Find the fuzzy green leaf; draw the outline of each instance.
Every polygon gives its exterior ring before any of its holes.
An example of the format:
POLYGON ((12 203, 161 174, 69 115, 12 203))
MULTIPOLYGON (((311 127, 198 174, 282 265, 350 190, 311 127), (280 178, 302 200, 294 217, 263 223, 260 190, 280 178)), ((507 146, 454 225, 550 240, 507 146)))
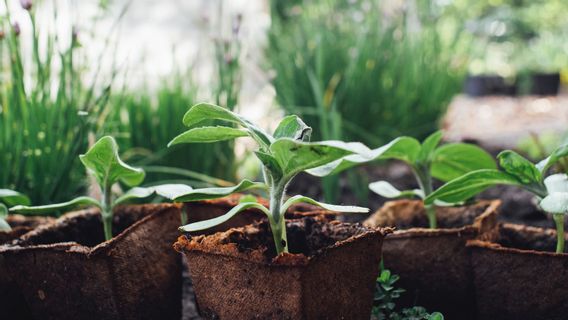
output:
POLYGON ((552 193, 542 199, 539 204, 541 208, 545 211, 549 213, 556 214, 568 214, 568 192, 555 192, 557 193, 552 193))
POLYGON ((128 165, 121 160, 118 153, 118 146, 113 137, 105 136, 98 141, 90 148, 86 154, 80 155, 80 159, 90 173, 94 175, 101 187, 109 187, 120 180, 129 186, 134 186, 139 184, 143 181, 145 174, 143 170, 139 168, 135 168, 128 165))
POLYGON ((269 210, 262 205, 256 202, 245 202, 237 205, 230 210, 225 214, 215 218, 198 222, 193 223, 180 227, 179 230, 183 232, 190 232, 203 230, 211 228, 223 223, 227 221, 234 216, 239 213, 248 209, 253 208, 261 210, 264 213, 271 219, 269 210))
POLYGON ((517 153, 513 151, 509 150, 505 150, 498 155, 499 163, 503 170, 508 173, 516 177, 520 181, 524 184, 529 184, 533 183, 538 184, 542 181, 542 175, 533 163, 528 160, 517 153))
POLYGON ((4 203, 8 206, 23 205, 30 205, 31 203, 30 199, 25 195, 16 191, 8 189, 0 189, 0 202, 4 203))
POLYGON ((193 190, 191 187, 183 184, 165 184, 161 185, 147 187, 136 187, 131 189, 119 198, 115 200, 115 205, 116 205, 137 199, 144 199, 156 194, 161 196, 167 199, 172 200, 179 196, 183 195, 193 190))
POLYGON ((298 116, 294 115, 289 115, 280 122, 273 135, 275 139, 282 138, 289 138, 300 141, 309 141, 312 132, 312 128, 306 125, 298 116))
POLYGON ((39 215, 48 213, 69 211, 70 210, 88 206, 96 206, 101 208, 102 206, 98 201, 90 197, 82 196, 66 202, 54 204, 38 206, 26 206, 20 205, 10 208, 9 211, 11 212, 23 214, 39 215))
POLYGON ((543 160, 536 165, 536 166, 541 173, 541 174, 545 174, 545 173, 549 168, 555 164, 561 159, 568 156, 568 144, 559 147, 555 150, 552 153, 549 157, 543 160))
POLYGON ((268 134, 245 118, 225 108, 216 105, 205 103, 201 103, 191 107, 184 116, 183 121, 184 125, 191 127, 204 121, 217 120, 225 121, 237 124, 247 129, 251 136, 262 146, 267 148, 274 139, 268 134))
POLYGON ((421 198, 425 198, 421 190, 409 190, 401 191, 399 190, 389 183, 385 181, 378 181, 369 184, 369 189, 379 195, 386 198, 391 198, 412 197, 417 196, 421 198))
POLYGON ((9 225, 5 219, 7 218, 8 214, 8 210, 4 204, 0 203, 0 232, 7 232, 11 231, 11 226, 9 225))
POLYGON ((447 183, 429 195, 425 200, 425 204, 432 204, 436 200, 452 203, 464 201, 472 197, 486 189, 492 186, 499 185, 514 185, 521 186, 522 184, 513 176, 507 173, 496 170, 488 169, 484 169, 471 172, 447 183))
POLYGON ((439 144, 441 140, 443 135, 442 131, 436 131, 425 139, 421 146, 420 151, 416 160, 416 161, 420 162, 425 163, 429 162, 433 156, 434 152, 439 144))
POLYGON ((482 149, 474 145, 461 143, 453 143, 441 146, 434 151, 431 160, 431 173, 433 177, 445 182, 455 179, 469 172, 482 169, 497 169, 495 161, 489 153, 482 149))
POLYGON ((281 207, 280 212, 285 213, 291 205, 298 203, 306 203, 318 206, 331 211, 347 213, 368 213, 370 209, 356 206, 347 206, 333 205, 325 203, 319 202, 315 200, 305 196, 300 195, 296 195, 288 199, 281 207))
POLYGON ((283 175, 283 172, 281 167, 277 160, 272 155, 259 151, 255 151, 255 154, 272 176, 273 180, 280 180, 283 175))
POLYGON ((414 163, 420 150, 420 144, 416 139, 408 137, 400 137, 383 146, 373 150, 370 150, 364 146, 360 147, 356 150, 354 150, 356 154, 349 155, 337 160, 313 169, 307 170, 309 174, 320 177, 337 174, 352 167, 365 163, 381 159, 396 159, 404 161, 408 163, 414 163))
POLYGON ((231 187, 213 187, 209 188, 193 189, 185 194, 179 195, 173 199, 177 202, 188 202, 204 200, 215 199, 227 196, 234 193, 241 192, 253 189, 267 189, 266 184, 258 182, 253 182, 246 179, 241 181, 238 185, 231 187))
POLYGON ((184 143, 209 143, 230 140, 241 137, 248 137, 249 133, 244 129, 240 129, 228 127, 220 126, 207 126, 205 127, 199 127, 191 129, 177 136, 168 143, 168 147, 174 145, 184 143))
POLYGON ((347 143, 339 141, 303 142, 298 141, 287 138, 281 138, 274 142, 270 147, 270 151, 282 170, 283 175, 289 178, 303 171, 324 165, 339 159, 345 156, 365 149, 369 151, 365 146, 359 143, 347 143))

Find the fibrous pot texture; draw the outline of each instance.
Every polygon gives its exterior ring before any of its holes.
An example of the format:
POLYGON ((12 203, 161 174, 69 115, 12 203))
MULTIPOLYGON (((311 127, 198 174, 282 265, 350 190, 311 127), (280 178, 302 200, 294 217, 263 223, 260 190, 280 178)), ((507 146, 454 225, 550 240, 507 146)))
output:
POLYGON ((316 216, 287 221, 289 249, 291 253, 276 256, 272 236, 267 222, 262 222, 216 234, 195 236, 182 235, 174 245, 175 249, 184 253, 187 259, 199 309, 203 317, 214 319, 369 319, 372 306, 375 283, 379 268, 380 252, 383 236, 390 230, 367 228, 357 224, 346 224, 316 216))
POLYGON ((180 208, 174 204, 120 206, 115 211, 113 226, 114 239, 104 241, 100 213, 96 210, 86 210, 64 216, 52 224, 40 227, 26 234, 12 244, 0 246, 0 258, 23 296, 33 317, 37 319, 179 319, 181 310, 181 260, 179 255, 171 249, 171 244, 179 235, 177 228, 180 223, 180 208))
POLYGON ((566 319, 568 314, 568 305, 566 301, 568 294, 568 254, 564 253, 559 254, 555 253, 556 239, 556 230, 538 228, 512 224, 502 224, 496 231, 486 235, 482 240, 471 240, 466 244, 470 250, 474 274, 475 297, 477 302, 478 319, 540 319, 545 320, 566 319))
POLYGON ((456 207, 436 207, 436 213, 438 224, 438 229, 429 229, 427 217, 422 201, 413 200, 390 201, 365 221, 365 225, 371 227, 396 227, 395 231, 386 238, 383 247, 384 266, 400 276, 400 286, 406 290, 399 302, 406 306, 421 305, 432 311, 440 311, 449 319, 473 319, 475 310, 470 257, 465 245, 467 240, 474 239, 480 235, 495 228, 499 201, 481 201, 472 205, 456 207))

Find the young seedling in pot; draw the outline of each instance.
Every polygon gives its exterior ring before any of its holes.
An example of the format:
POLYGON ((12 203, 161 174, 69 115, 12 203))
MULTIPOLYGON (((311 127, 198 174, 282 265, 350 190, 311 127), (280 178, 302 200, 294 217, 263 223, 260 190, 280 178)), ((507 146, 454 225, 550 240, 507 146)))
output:
POLYGON ((550 168, 563 158, 568 156, 568 144, 558 148, 547 158, 538 163, 534 164, 514 151, 508 150, 501 152, 498 157, 501 170, 476 170, 450 181, 431 194, 425 199, 426 203, 430 204, 437 200, 452 202, 464 201, 474 196, 488 188, 497 185, 512 185, 521 187, 531 192, 538 198, 540 207, 546 212, 551 213, 555 222, 557 231, 557 242, 556 253, 564 252, 565 241, 564 236, 564 217, 568 212, 568 176, 564 173, 553 174, 546 176, 550 168))
POLYGON ((75 208, 89 206, 95 206, 100 209, 102 218, 105 240, 109 240, 113 237, 112 232, 113 208, 118 205, 122 204, 134 199, 146 198, 155 193, 161 192, 167 194, 168 191, 173 192, 172 189, 179 188, 179 185, 170 185, 148 188, 133 188, 118 198, 114 198, 112 191, 112 187, 117 183, 121 182, 130 187, 138 185, 143 181, 145 174, 142 169, 129 166, 121 160, 118 154, 118 146, 113 137, 105 136, 96 142, 84 155, 80 155, 80 160, 86 168, 88 172, 94 176, 100 188, 102 195, 101 201, 87 196, 82 196, 74 199, 67 202, 47 205, 37 206, 18 205, 14 207, 10 208, 10 212, 26 214, 38 214, 58 212, 69 210, 75 208))
POLYGON ((6 220, 9 212, 7 206, 24 205, 30 205, 30 199, 25 195, 16 191, 8 189, 0 189, 0 231, 11 231, 11 227, 6 220))
MULTIPOLYGON (((316 168, 308 171, 311 175, 322 176, 337 173, 357 165, 377 160, 395 159, 405 162, 411 169, 418 183, 419 189, 401 191, 385 181, 372 182, 369 187, 372 191, 386 198, 417 197, 423 200, 433 192, 433 178, 447 182, 468 172, 480 169, 496 169, 496 164, 492 157, 484 150, 474 145, 463 143, 450 143, 439 146, 442 136, 442 132, 438 131, 426 138, 422 143, 412 137, 399 137, 388 144, 373 150, 369 158, 361 154, 348 156, 322 167, 316 168)), ((433 204, 425 204, 430 228, 437 228, 436 212, 433 204)), ((437 202, 436 205, 447 205, 447 203, 437 202)))
MULTIPOLYGON (((185 125, 192 128, 173 139, 169 145, 184 143, 205 143, 235 139, 241 137, 250 137, 259 145, 255 153, 262 165, 264 183, 257 183, 254 188, 266 188, 269 193, 270 204, 268 208, 256 202, 244 200, 225 214, 216 218, 189 224, 181 227, 180 231, 189 232, 203 230, 219 225, 239 213, 250 208, 258 209, 267 216, 271 229, 277 254, 288 252, 288 247, 284 214, 291 205, 302 202, 316 205, 328 210, 343 212, 368 212, 367 208, 351 206, 339 206, 322 203, 307 197, 299 195, 286 199, 286 187, 298 173, 329 163, 346 156, 360 152, 369 152, 370 150, 360 143, 348 143, 337 141, 308 142, 310 138, 311 130, 299 117, 293 115, 285 117, 271 135, 243 117, 224 108, 214 105, 202 103, 194 106, 185 114, 183 121, 185 125), (221 121, 239 126, 212 126, 198 125, 204 122, 213 120, 221 121)), ((216 198, 231 194, 232 190, 225 188, 213 188, 217 191, 214 195, 210 191, 195 190, 187 194, 175 197, 175 201, 192 201, 216 198)))

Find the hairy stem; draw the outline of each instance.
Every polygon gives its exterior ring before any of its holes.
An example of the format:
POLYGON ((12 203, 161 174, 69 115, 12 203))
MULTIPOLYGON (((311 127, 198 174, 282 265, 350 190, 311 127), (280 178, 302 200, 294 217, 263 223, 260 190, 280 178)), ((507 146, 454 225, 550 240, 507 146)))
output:
POLYGON ((288 253, 288 247, 286 231, 286 226, 285 222, 284 213, 280 212, 284 195, 285 188, 285 184, 279 184, 274 185, 271 189, 270 200, 270 206, 271 218, 270 220, 276 251, 278 255, 284 252, 288 253))
POLYGON ((555 222, 556 226, 557 234, 557 242, 556 253, 563 253, 564 251, 565 242, 564 231, 564 214, 553 214, 553 218, 555 222))
POLYGON ((101 208, 101 212, 105 239, 107 241, 113 238, 112 231, 113 214, 112 209, 111 186, 105 186, 102 196, 102 203, 103 207, 101 208))

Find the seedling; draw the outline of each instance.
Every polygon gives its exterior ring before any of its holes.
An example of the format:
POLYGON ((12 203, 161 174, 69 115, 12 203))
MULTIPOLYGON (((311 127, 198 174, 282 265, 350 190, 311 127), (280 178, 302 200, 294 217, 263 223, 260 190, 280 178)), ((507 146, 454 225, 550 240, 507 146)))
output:
POLYGON ((34 206, 20 205, 10 208, 10 211, 25 214, 37 214, 48 213, 56 211, 62 211, 84 206, 95 206, 100 208, 103 224, 105 239, 108 240, 112 238, 112 228, 113 208, 117 205, 135 198, 144 198, 150 195, 148 189, 144 188, 134 188, 117 199, 113 199, 112 188, 116 183, 121 182, 129 186, 134 186, 140 184, 143 180, 145 175, 142 169, 132 167, 123 162, 119 157, 118 152, 118 147, 113 137, 105 136, 98 141, 90 148, 86 154, 79 156, 82 163, 95 178, 102 192, 102 197, 101 202, 91 197, 82 196, 66 202, 48 205, 38 206, 34 206))
MULTIPOLYGON (((372 150, 369 157, 361 154, 348 156, 322 167, 307 171, 313 175, 320 176, 338 173, 356 165, 381 159, 398 159, 409 165, 417 181, 419 189, 401 191, 385 181, 372 182, 369 187, 372 191, 384 197, 390 198, 411 197, 416 196, 423 200, 433 192, 432 178, 435 178, 445 182, 451 180, 471 171, 479 169, 493 169, 497 167, 491 156, 484 150, 474 145, 463 143, 452 143, 439 146, 442 136, 442 132, 438 131, 426 138, 422 144, 416 139, 409 137, 401 137, 394 140, 385 146, 372 150)), ((430 228, 437 228, 437 223, 435 209, 432 204, 425 205, 428 217, 430 228)), ((438 201, 439 206, 444 204, 438 201)))
MULTIPOLYGON (((299 173, 334 161, 351 154, 370 151, 365 146, 359 143, 348 143, 337 141, 308 142, 310 138, 311 130, 299 117, 293 115, 285 117, 271 135, 241 116, 226 109, 215 105, 202 103, 191 107, 184 117, 182 122, 187 126, 193 128, 181 134, 172 140, 169 145, 184 143, 204 143, 229 140, 241 137, 250 137, 259 145, 255 153, 262 165, 264 183, 256 183, 250 188, 265 188, 269 191, 270 204, 268 208, 256 202, 244 200, 225 214, 216 218, 189 224, 181 227, 180 231, 189 232, 203 230, 219 225, 244 210, 251 208, 257 209, 264 213, 268 218, 273 236, 277 254, 288 252, 288 246, 286 234, 284 214, 291 205, 301 202, 309 203, 329 210, 343 212, 368 212, 367 208, 348 206, 340 206, 321 203, 305 196, 297 195, 285 200, 287 184, 299 173), (195 126, 204 122, 213 120, 226 122, 241 127, 223 126, 195 126)), ((230 188, 210 188, 197 190, 175 197, 175 201, 194 201, 204 199, 212 199, 228 195, 237 191, 230 188)))
POLYGON ((539 200, 540 207, 545 211, 552 214, 556 225, 557 233, 557 242, 556 253, 564 252, 565 241, 564 236, 564 215, 568 214, 568 176, 563 173, 545 176, 551 167, 568 155, 568 145, 563 145, 552 152, 550 156, 537 164, 535 164, 513 151, 507 150, 500 153, 498 158, 501 170, 476 170, 450 181, 431 194, 425 199, 425 203, 432 203, 436 200, 453 202, 466 200, 492 186, 499 185, 515 185, 532 192, 539 200))
POLYGON ((6 205, 10 206, 19 205, 30 205, 30 200, 27 196, 15 191, 7 189, 0 189, 0 231, 10 231, 11 229, 10 225, 7 223, 6 219, 8 215, 8 210, 6 205))

